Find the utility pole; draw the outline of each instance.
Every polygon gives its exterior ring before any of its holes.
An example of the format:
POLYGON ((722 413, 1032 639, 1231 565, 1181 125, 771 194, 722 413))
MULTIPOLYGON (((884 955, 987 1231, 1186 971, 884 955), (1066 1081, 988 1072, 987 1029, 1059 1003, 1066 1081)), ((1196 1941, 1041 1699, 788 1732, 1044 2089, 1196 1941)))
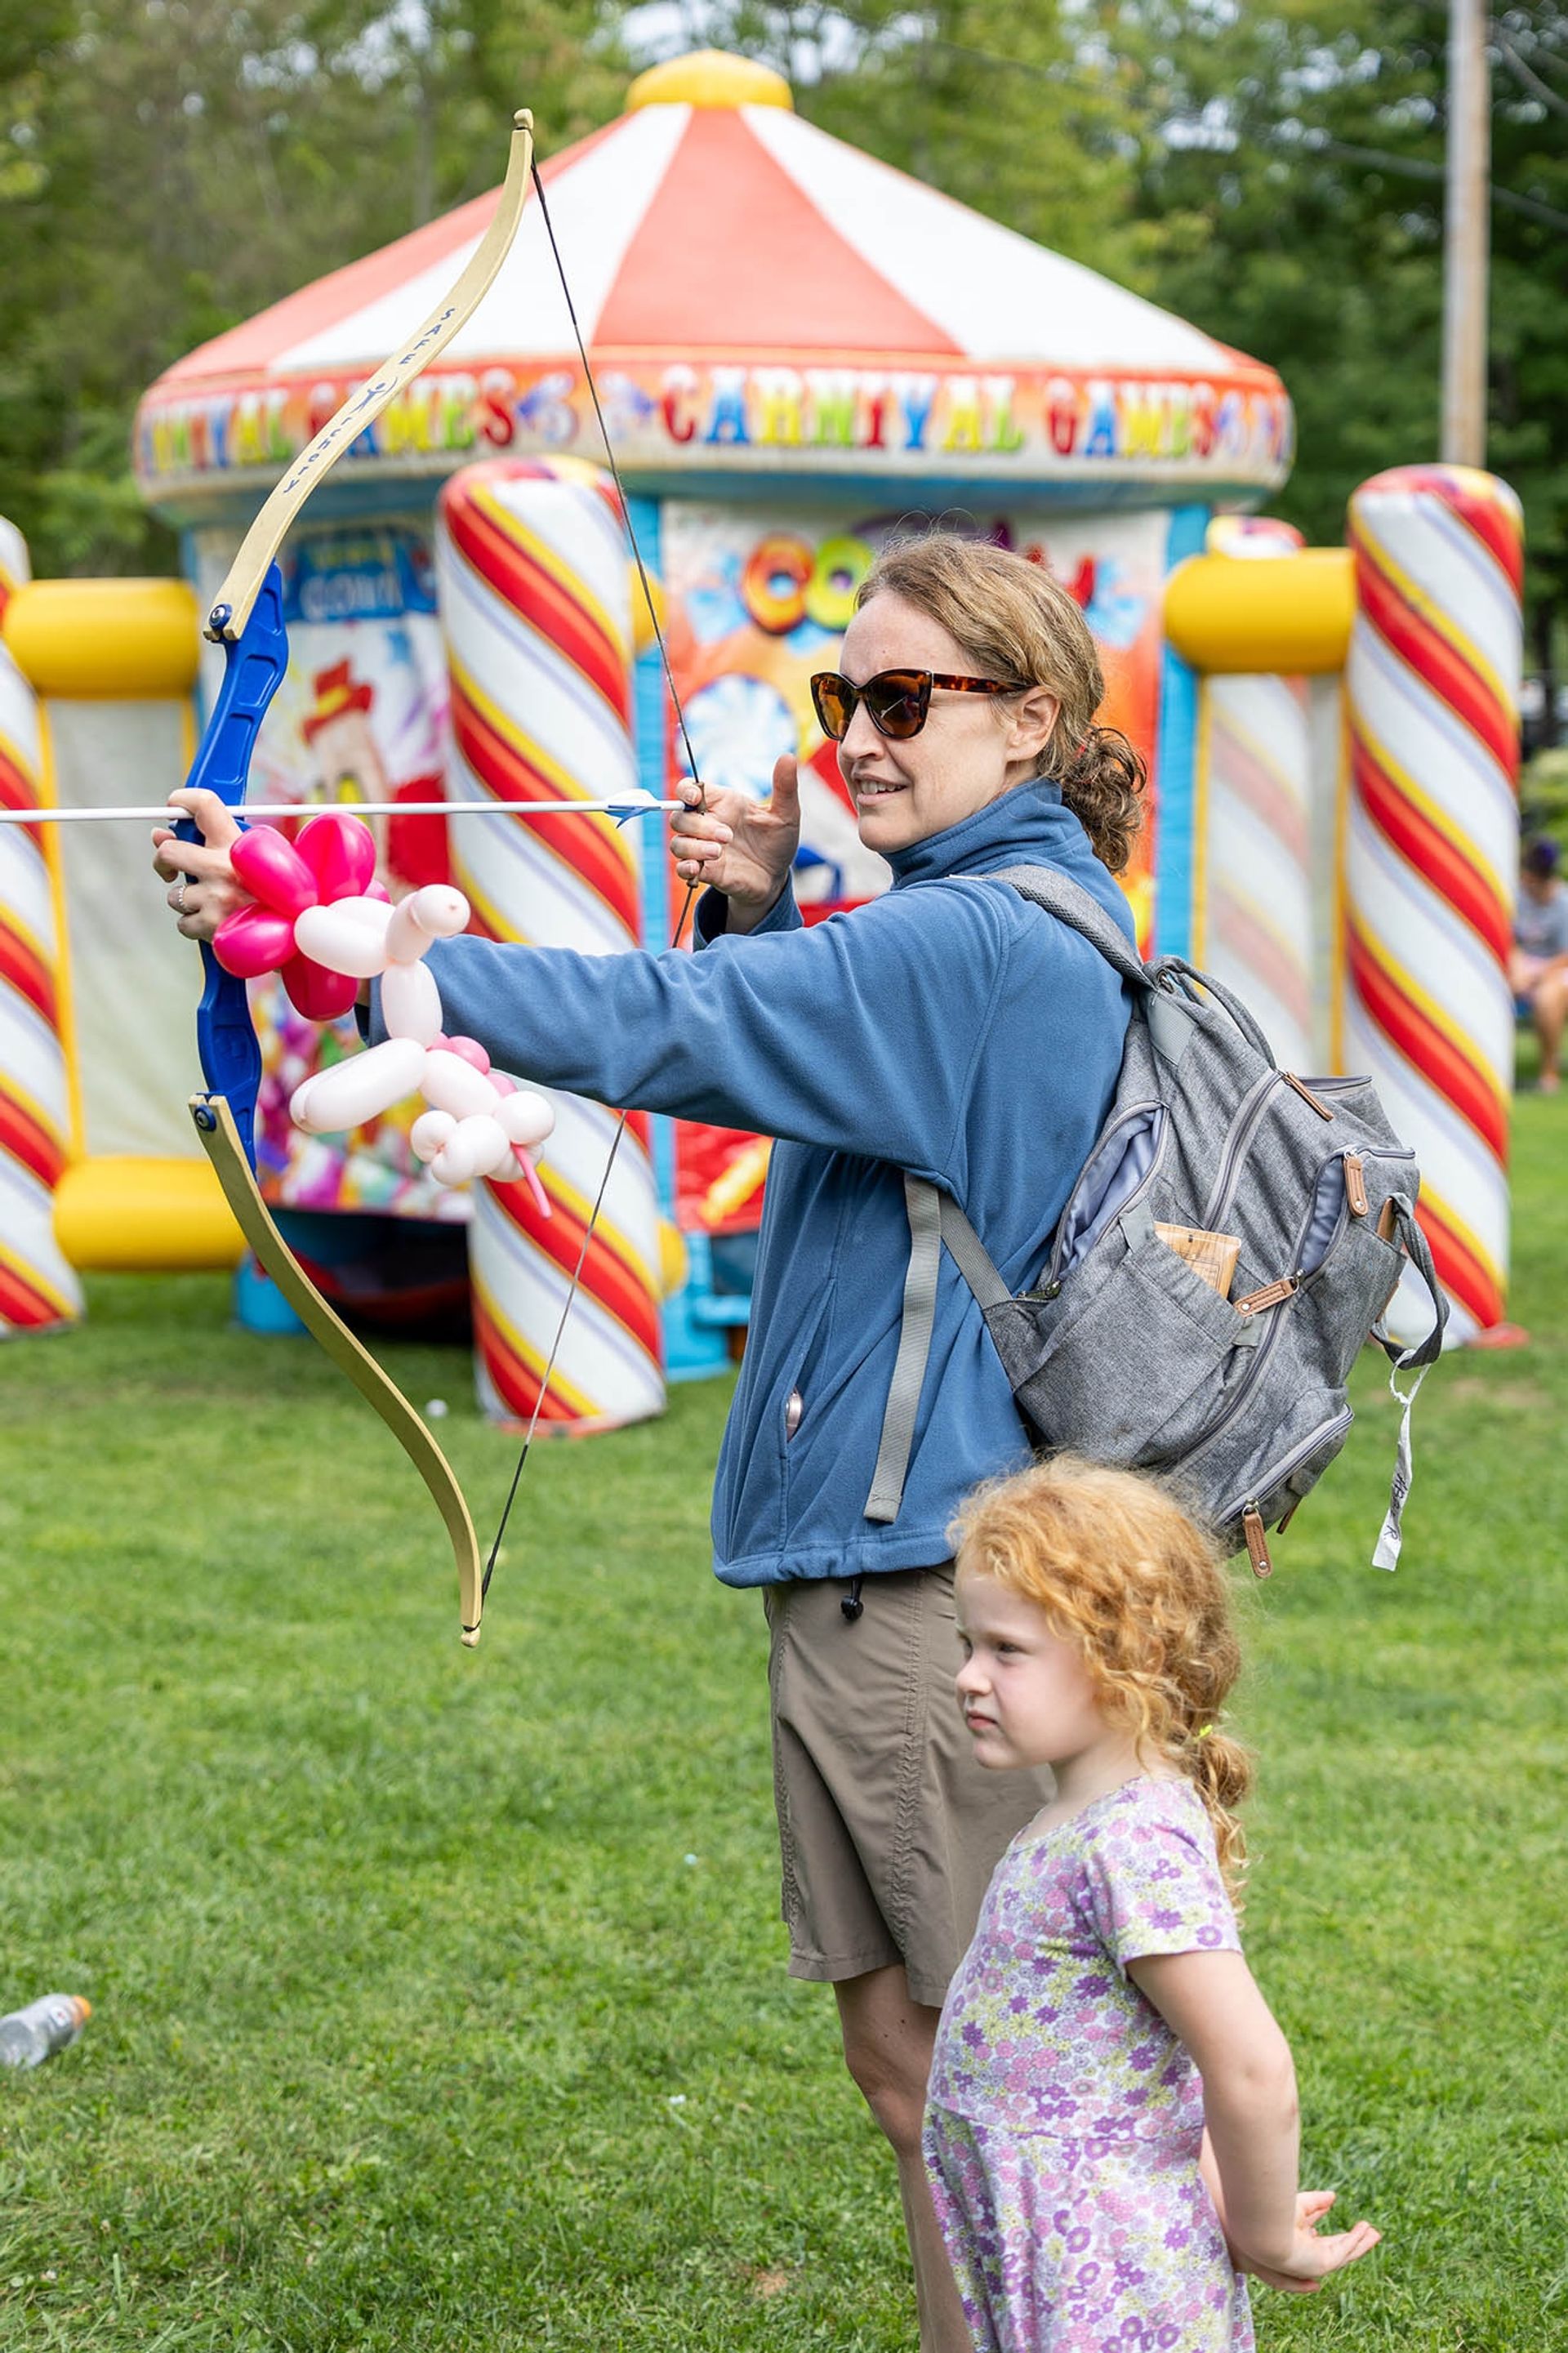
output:
POLYGON ((1449 0, 1441 446, 1443 461, 1479 467, 1486 463, 1489 222, 1489 77, 1486 53, 1487 0, 1449 0))

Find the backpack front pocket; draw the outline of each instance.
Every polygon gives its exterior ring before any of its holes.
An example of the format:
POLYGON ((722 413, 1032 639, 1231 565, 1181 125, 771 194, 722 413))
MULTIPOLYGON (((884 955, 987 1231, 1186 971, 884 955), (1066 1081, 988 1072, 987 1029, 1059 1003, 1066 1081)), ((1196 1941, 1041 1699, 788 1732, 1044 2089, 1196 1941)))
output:
POLYGON ((1397 1246, 1380 1238, 1366 1219, 1348 1221, 1314 1272, 1305 1282, 1294 1312, 1302 1327, 1297 1341, 1298 1352, 1327 1369, 1332 1380, 1342 1383, 1398 1287, 1405 1261, 1397 1246))
POLYGON ((1353 1418, 1342 1388, 1310 1391, 1297 1397, 1268 1439, 1247 1449, 1247 1460, 1230 1467, 1227 1475, 1237 1482, 1215 1515, 1215 1530, 1230 1550, 1241 1549, 1243 1513, 1255 1511, 1264 1527, 1283 1524, 1344 1446, 1353 1418))
POLYGON ((1157 1236, 1135 1241, 1089 1299, 1080 1302, 1070 1281, 1057 1299, 1028 1297, 1005 1301, 988 1310, 985 1318, 1021 1409, 1047 1446, 1078 1448, 1096 1460, 1125 1465, 1155 1465, 1187 1452, 1225 1409, 1232 1384, 1249 1366, 1258 1331, 1157 1236))

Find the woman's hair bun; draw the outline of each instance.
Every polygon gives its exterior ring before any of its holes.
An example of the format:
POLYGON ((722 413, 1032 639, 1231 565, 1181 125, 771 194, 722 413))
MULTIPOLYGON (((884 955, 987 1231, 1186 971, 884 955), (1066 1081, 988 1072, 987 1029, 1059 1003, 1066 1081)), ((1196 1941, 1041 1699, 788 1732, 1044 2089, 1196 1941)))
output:
POLYGON ((1142 796, 1147 781, 1147 765, 1124 734, 1113 728, 1092 723, 1057 771, 1064 802, 1082 822, 1101 861, 1115 874, 1124 871, 1142 818, 1142 796))

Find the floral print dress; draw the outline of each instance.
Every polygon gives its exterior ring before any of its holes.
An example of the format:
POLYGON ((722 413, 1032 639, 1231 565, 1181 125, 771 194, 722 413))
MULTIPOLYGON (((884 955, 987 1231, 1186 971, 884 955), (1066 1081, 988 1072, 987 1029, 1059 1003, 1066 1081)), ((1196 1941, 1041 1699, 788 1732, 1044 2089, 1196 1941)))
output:
POLYGON ((1047 1831, 1020 1833, 995 1869, 973 1941, 943 2005, 931 2076, 924 2147, 935 2203, 977 2353, 1254 2353, 1247 2287, 1233 2269, 1198 2159, 1204 2125, 1201 2080, 1191 2056, 1126 1973, 1137 1957, 1240 1947, 1207 1813, 1188 1780, 1135 1778, 1047 1831))

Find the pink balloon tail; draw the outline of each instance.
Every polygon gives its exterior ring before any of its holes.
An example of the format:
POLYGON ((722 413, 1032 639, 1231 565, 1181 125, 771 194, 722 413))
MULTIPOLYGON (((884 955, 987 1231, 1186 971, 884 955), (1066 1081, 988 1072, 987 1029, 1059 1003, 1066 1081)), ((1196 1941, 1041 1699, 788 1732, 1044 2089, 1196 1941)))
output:
POLYGON ((514 1147, 515 1155, 522 1170, 524 1181, 528 1184, 533 1202, 542 1218, 548 1219, 552 1216, 552 1205, 536 1172, 531 1157, 527 1152, 514 1147))

